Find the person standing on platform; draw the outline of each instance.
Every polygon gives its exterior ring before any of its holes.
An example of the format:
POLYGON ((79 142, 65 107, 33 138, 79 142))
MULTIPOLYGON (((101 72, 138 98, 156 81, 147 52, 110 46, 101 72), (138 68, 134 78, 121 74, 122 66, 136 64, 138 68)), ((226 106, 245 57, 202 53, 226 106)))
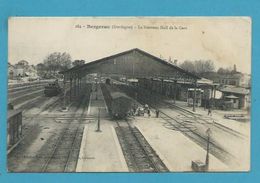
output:
POLYGON ((148 104, 145 104, 144 107, 145 110, 148 110, 149 107, 148 104))
POLYGON ((133 105, 133 112, 135 115, 138 107, 136 103, 133 105))
POLYGON ((147 110, 148 117, 150 117, 151 116, 149 107, 147 110))
POLYGON ((208 111, 208 115, 212 116, 211 106, 209 106, 208 111))
POLYGON ((147 113, 148 115, 148 104, 146 104, 143 106, 144 110, 144 114, 147 113))
POLYGON ((157 108, 156 113, 156 118, 160 117, 159 116, 159 110, 157 108))

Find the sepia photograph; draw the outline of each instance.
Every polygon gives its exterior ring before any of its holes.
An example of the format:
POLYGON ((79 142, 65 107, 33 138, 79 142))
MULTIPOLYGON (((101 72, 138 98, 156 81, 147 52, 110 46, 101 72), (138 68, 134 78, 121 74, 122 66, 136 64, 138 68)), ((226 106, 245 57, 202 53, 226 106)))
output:
POLYGON ((250 134, 251 88, 251 19, 247 17, 9 17, 8 24, 8 82, 7 147, 6 151, 8 172, 120 172, 145 172, 154 173, 177 172, 250 172, 250 134))

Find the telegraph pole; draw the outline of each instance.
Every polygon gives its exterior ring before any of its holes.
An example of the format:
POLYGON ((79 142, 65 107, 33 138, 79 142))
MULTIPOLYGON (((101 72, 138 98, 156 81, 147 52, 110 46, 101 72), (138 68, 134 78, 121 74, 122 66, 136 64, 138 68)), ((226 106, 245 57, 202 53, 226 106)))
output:
POLYGON ((63 99, 63 109, 66 109, 66 83, 65 76, 64 74, 63 83, 63 92, 64 90, 63 99))
POLYGON ((98 100, 98 82, 96 78, 96 89, 95 87, 96 95, 96 100, 98 100))
POLYGON ((209 163, 209 148, 210 140, 211 130, 209 127, 206 131, 207 137, 207 146, 206 161, 205 162, 206 168, 208 171, 209 163))
POLYGON ((193 103, 193 112, 197 111, 196 110, 195 108, 196 102, 196 95, 197 89, 196 91, 197 87, 197 79, 194 84, 194 90, 193 103))
POLYGON ((98 119, 97 128, 96 132, 102 132, 100 128, 100 114, 101 108, 98 108, 98 119))

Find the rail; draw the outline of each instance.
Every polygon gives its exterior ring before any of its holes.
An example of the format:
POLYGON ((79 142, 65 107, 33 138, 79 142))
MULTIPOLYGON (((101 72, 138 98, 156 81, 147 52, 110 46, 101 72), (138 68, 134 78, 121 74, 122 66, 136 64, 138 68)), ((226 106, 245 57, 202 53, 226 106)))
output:
POLYGON ((147 163, 149 164, 145 166, 150 166, 148 167, 152 168, 152 172, 169 172, 168 168, 166 167, 159 157, 152 148, 139 131, 131 126, 129 123, 130 122, 125 121, 125 123, 127 123, 128 130, 135 141, 132 143, 130 145, 129 143, 126 139, 128 138, 125 133, 124 133, 122 128, 118 121, 116 121, 117 125, 120 130, 120 132, 124 139, 125 144, 126 143, 128 151, 129 151, 128 155, 130 156, 132 165, 133 165, 135 170, 140 171, 148 171, 140 168, 141 166, 139 165, 143 163, 147 163), (138 155, 132 153, 129 149, 131 145, 132 147, 134 142, 141 150, 143 152, 138 152, 136 153, 141 153, 145 156, 146 160, 142 159, 142 162, 138 162, 138 159, 135 157, 138 155))

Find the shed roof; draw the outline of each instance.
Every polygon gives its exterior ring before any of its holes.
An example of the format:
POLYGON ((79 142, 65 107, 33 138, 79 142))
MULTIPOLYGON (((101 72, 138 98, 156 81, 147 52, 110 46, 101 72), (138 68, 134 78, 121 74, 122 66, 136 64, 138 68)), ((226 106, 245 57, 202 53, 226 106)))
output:
POLYGON ((233 95, 228 95, 230 96, 225 96, 225 98, 232 99, 237 99, 239 98, 233 95))
POLYGON ((112 98, 115 99, 123 97, 124 98, 130 100, 132 100, 130 97, 125 94, 121 92, 112 92, 110 93, 112 98))
MULTIPOLYGON (((174 73, 177 73, 183 75, 180 77, 185 77, 195 79, 200 79, 200 77, 185 70, 179 67, 157 57, 137 48, 134 49, 133 49, 116 54, 96 60, 85 64, 80 66, 76 66, 72 68, 65 71, 59 73, 66 75, 67 74, 77 74, 78 72, 89 73, 102 69, 99 67, 103 67, 104 66, 100 64, 107 64, 109 59, 110 61, 118 58, 125 55, 132 54, 136 52, 143 56, 150 59, 155 63, 160 65, 164 67, 164 70, 162 70, 162 74, 168 74, 164 72, 166 71, 165 67, 166 65, 167 71, 174 73)), ((153 72, 149 71, 149 75, 151 78, 151 75, 158 76, 159 70, 161 68, 153 68, 152 71, 158 70, 158 73, 153 72)), ((133 68, 132 67, 128 67, 125 69, 128 69, 129 73, 131 73, 133 68)), ((148 68, 144 68, 143 73, 148 73, 148 68)), ((127 76, 126 70, 122 70, 121 72, 122 75, 126 74, 127 76)), ((132 74, 137 76, 137 70, 136 72, 132 74)), ((120 72, 121 67, 116 73, 120 73, 120 72)), ((105 71, 109 72, 108 69, 105 71)), ((135 68, 136 70, 139 68, 135 68)))
POLYGON ((229 93, 238 94, 246 95, 249 94, 249 90, 245 88, 233 86, 225 85, 226 86, 222 86, 218 88, 219 90, 225 93, 229 93))

